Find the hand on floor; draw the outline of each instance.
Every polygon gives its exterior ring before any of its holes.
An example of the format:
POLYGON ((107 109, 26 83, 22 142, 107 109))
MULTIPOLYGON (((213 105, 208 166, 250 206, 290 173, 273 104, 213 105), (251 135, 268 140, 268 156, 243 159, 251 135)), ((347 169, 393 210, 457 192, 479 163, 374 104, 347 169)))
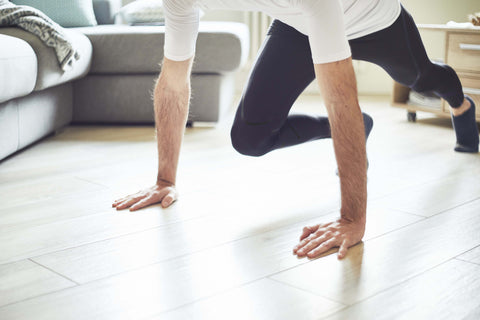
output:
POLYGON ((338 254, 339 259, 345 258, 348 248, 358 243, 362 240, 365 230, 365 222, 355 222, 340 218, 337 221, 308 227, 305 227, 300 238, 300 243, 294 248, 293 252, 299 257, 307 256, 309 258, 314 258, 319 256, 334 247, 340 247, 338 254))
POLYGON ((174 184, 168 184, 164 182, 160 182, 154 186, 117 200, 111 205, 117 209, 117 210, 121 210, 129 207, 131 212, 145 207, 153 204, 161 202, 162 207, 165 208, 169 207, 172 203, 176 201, 178 197, 178 193, 175 188, 174 184))

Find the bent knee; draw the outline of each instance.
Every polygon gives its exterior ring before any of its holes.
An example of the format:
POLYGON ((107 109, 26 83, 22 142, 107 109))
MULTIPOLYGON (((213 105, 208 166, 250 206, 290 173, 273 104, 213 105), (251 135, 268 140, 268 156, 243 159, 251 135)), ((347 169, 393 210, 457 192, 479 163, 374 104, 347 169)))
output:
POLYGON ((265 139, 258 135, 255 135, 253 131, 246 128, 242 128, 242 126, 234 124, 231 130, 231 142, 234 149, 241 154, 247 156, 258 157, 263 155, 270 151, 266 144, 266 139, 265 139))

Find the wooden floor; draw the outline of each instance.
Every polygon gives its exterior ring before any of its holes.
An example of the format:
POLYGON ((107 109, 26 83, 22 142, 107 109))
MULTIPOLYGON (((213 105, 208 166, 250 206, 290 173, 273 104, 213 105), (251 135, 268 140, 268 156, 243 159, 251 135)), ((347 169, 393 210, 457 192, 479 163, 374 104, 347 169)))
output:
MULTIPOLYGON (((406 111, 389 107, 388 98, 366 98, 361 100, 362 109, 374 117, 375 125, 368 143, 369 171, 369 201, 367 230, 364 242, 350 249, 346 259, 340 262, 333 253, 316 260, 298 259, 291 253, 303 226, 335 219, 339 208, 339 187, 331 140, 323 140, 273 152, 261 158, 249 158, 237 154, 230 145, 229 130, 232 115, 215 128, 196 128, 187 130, 181 157, 178 181, 181 199, 166 211, 156 205, 135 213, 117 212, 111 208, 112 200, 153 184, 156 176, 156 145, 152 127, 72 126, 0 163, 0 319, 116 319, 480 319, 480 155, 453 153, 454 135, 449 120, 420 113, 417 123, 406 122, 406 111)), ((315 98, 303 97, 294 110, 325 113, 315 98)))

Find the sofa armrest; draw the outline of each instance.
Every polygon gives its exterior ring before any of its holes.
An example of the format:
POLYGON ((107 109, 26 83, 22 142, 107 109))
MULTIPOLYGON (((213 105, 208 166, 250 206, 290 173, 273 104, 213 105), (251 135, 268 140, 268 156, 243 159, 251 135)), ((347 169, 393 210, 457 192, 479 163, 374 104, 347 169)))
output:
POLYGON ((122 0, 93 0, 93 6, 96 19, 99 24, 114 24, 114 19, 116 14, 122 6, 122 0))

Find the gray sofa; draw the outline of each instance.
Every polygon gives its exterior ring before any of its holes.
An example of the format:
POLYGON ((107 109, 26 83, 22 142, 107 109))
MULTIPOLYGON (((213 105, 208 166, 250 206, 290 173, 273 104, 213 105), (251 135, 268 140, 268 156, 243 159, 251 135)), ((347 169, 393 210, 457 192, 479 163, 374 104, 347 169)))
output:
MULTIPOLYGON (((113 10, 118 4, 118 0, 95 0, 94 5, 98 26, 66 29, 66 31, 82 56, 71 71, 62 72, 56 60, 53 49, 46 47, 37 37, 17 28, 0 28, 0 160, 25 147, 45 136, 71 123, 122 123, 127 124, 154 123, 151 95, 155 80, 158 76, 163 55, 164 27, 112 25, 113 10)), ((234 72, 246 61, 248 50, 248 29, 244 24, 227 22, 201 22, 197 45, 197 52, 192 74, 192 96, 189 121, 217 122, 231 102, 234 91, 234 72)))

